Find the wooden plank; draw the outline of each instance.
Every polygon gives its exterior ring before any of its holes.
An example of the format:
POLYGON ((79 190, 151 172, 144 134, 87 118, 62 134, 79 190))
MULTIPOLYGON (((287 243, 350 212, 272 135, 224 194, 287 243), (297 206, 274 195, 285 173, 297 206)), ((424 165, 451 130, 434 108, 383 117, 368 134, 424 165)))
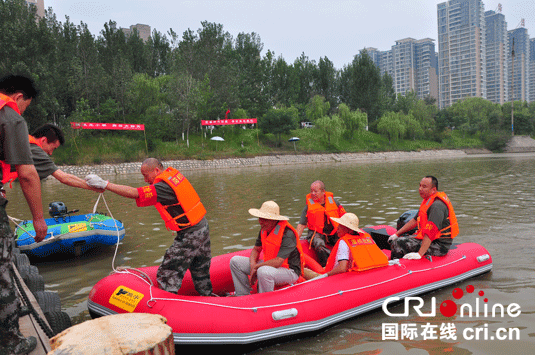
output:
MULTIPOLYGON (((42 355, 46 354, 51 350, 49 338, 38 323, 32 314, 19 318, 19 324, 21 333, 26 337, 33 336, 37 339, 37 348, 28 355, 42 355)), ((21 284, 24 291, 28 297, 33 307, 37 312, 41 319, 49 326, 47 321, 38 303, 33 294, 26 286, 15 265, 12 263, 14 271, 15 277, 17 277, 21 284)), ((18 296, 23 304, 23 298, 17 286, 18 296)))

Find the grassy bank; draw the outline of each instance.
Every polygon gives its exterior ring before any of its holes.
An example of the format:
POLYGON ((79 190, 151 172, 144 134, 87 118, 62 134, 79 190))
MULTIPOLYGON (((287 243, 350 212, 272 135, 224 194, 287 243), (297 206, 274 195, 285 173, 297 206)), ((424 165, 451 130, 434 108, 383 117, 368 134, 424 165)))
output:
POLYGON ((263 134, 257 129, 243 129, 233 126, 216 128, 205 136, 198 133, 189 135, 189 148, 185 139, 171 142, 164 142, 147 134, 146 139, 143 133, 135 132, 66 132, 66 144, 53 152, 56 165, 87 165, 141 161, 150 155, 164 160, 200 159, 205 160, 278 154, 305 154, 353 152, 414 151, 433 149, 452 149, 483 148, 485 144, 477 137, 462 137, 459 131, 445 135, 441 142, 426 140, 399 140, 391 142, 385 137, 371 132, 363 131, 356 132, 353 137, 343 137, 329 142, 322 132, 316 129, 298 129, 285 136, 278 137, 271 134, 263 134), (221 136, 225 141, 214 141, 209 139, 214 136, 221 136), (300 141, 294 143, 287 140, 292 137, 298 137, 300 141))

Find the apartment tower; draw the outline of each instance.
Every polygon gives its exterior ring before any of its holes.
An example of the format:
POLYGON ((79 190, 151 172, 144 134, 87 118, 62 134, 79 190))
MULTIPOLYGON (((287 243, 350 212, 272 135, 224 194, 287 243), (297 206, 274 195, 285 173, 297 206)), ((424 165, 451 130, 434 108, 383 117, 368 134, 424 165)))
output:
POLYGON ((535 102, 535 38, 531 38, 533 39, 530 39, 530 53, 529 67, 530 73, 529 71, 530 81, 530 89, 529 102, 535 102))
POLYGON ((508 39, 511 47, 510 54, 511 68, 509 69, 510 77, 510 85, 512 89, 509 100, 529 101, 530 87, 529 83, 530 75, 529 65, 530 51, 530 41, 527 29, 522 27, 520 27, 513 30, 508 31, 508 39), (514 49, 514 58, 512 55, 514 49))
POLYGON ((503 14, 492 11, 485 12, 486 35, 486 59, 487 99, 495 103, 502 104, 509 100, 509 79, 510 51, 508 43, 507 23, 503 14))
POLYGON ((450 106, 457 101, 469 97, 487 97, 486 86, 486 42, 484 4, 481 0, 451 0, 437 5, 438 21, 438 36, 439 56, 438 60, 439 74, 439 108, 444 108, 450 106))

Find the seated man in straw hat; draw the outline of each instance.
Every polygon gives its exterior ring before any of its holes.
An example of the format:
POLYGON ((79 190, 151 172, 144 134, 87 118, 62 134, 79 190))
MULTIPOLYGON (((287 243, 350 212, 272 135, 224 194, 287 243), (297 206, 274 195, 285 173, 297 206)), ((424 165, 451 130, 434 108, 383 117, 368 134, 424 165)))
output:
MULTIPOLYGON (((339 238, 330 255, 325 268, 325 274, 329 276, 350 271, 362 271, 377 267, 389 265, 387 257, 377 246, 370 235, 359 228, 359 219, 354 213, 346 213, 340 218, 330 217, 333 221, 339 224, 337 234, 339 238)), ((310 279, 319 276, 319 274, 305 268, 304 279, 310 279)))
POLYGON ((273 201, 265 201, 259 209, 249 209, 250 214, 259 218, 260 231, 254 247, 249 257, 235 256, 230 260, 230 267, 234 284, 236 296, 250 295, 252 285, 258 280, 258 293, 274 291, 275 285, 295 283, 302 273, 302 249, 296 230, 289 224, 288 217, 281 216, 278 204, 273 201), (260 252, 264 252, 264 260, 260 260, 260 252))

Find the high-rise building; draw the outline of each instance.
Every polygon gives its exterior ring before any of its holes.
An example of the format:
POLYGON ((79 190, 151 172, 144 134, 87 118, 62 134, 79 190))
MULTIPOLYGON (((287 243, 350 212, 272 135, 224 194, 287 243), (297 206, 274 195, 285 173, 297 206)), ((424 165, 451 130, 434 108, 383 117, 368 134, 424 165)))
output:
POLYGON ((415 39, 411 38, 405 38, 407 39, 398 40, 394 46, 392 46, 393 72, 392 74, 395 92, 405 95, 404 94, 409 91, 416 91, 416 71, 415 48, 415 39))
POLYGON ((487 99, 492 102, 502 104, 509 100, 509 80, 510 52, 508 44, 507 23, 503 14, 488 10, 485 14, 486 38, 486 63, 487 99))
POLYGON ((31 6, 35 6, 37 11, 37 16, 43 18, 45 14, 44 4, 44 0, 26 0, 26 3, 31 6))
POLYGON ((404 95, 409 91, 414 91, 420 99, 430 96, 438 99, 437 64, 434 41, 428 38, 419 40, 408 38, 396 41, 396 43, 389 51, 379 51, 375 48, 365 48, 366 52, 383 73, 388 73, 393 79, 393 84, 396 94, 400 94, 404 95))
POLYGON ((438 60, 434 40, 429 38, 417 40, 415 49, 416 69, 416 85, 418 97, 422 99, 429 96, 438 100, 438 60))
POLYGON ((509 42, 511 47, 510 53, 513 58, 510 58, 511 62, 511 67, 509 70, 512 90, 510 100, 529 101, 530 87, 529 83, 530 75, 529 66, 530 50, 530 41, 527 29, 522 27, 508 31, 509 42), (514 56, 512 55, 514 50, 514 56))
POLYGON ((151 33, 151 27, 148 25, 141 24, 137 24, 135 25, 131 25, 130 28, 121 28, 121 29, 125 34, 127 37, 131 35, 134 31, 134 29, 137 31, 138 35, 144 42, 148 41, 149 38, 151 33))
POLYGON ((530 57, 529 55, 530 60, 529 61, 530 71, 529 76, 530 74, 530 89, 529 102, 535 102, 535 38, 531 38, 533 39, 530 39, 530 57))
POLYGON ((438 60, 439 74, 439 108, 448 107, 457 101, 467 97, 481 97, 486 98, 486 51, 484 6, 482 0, 450 0, 437 5, 438 23, 438 36, 439 56, 438 60))

